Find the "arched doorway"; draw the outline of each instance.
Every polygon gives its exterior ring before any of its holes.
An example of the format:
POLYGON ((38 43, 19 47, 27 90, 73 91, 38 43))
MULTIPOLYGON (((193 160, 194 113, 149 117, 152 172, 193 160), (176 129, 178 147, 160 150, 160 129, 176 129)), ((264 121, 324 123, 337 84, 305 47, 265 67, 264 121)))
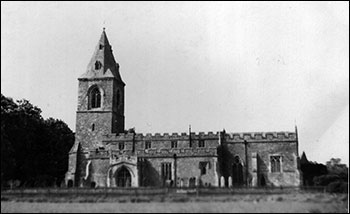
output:
POLYGON ((90 186, 91 188, 95 188, 96 186, 96 182, 92 181, 94 182, 91 182, 90 186))
POLYGON ((73 180, 68 180, 67 186, 68 188, 72 188, 73 186, 73 180))
POLYGON ((243 167, 241 162, 239 156, 235 156, 232 171, 232 185, 235 186, 243 185, 244 184, 243 179, 243 167))
POLYGON ((128 169, 124 166, 122 166, 116 173, 116 181, 117 187, 130 187, 131 185, 131 175, 128 169))

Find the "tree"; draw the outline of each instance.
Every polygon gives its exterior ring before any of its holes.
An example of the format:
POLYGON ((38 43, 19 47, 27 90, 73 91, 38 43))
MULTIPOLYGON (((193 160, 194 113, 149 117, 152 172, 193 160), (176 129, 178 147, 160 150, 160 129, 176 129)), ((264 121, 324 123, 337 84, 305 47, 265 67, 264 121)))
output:
POLYGON ((41 115, 41 109, 32 105, 27 99, 19 100, 15 102, 11 99, 1 94, 1 184, 3 187, 8 181, 17 179, 21 181, 21 186, 51 186, 56 182, 62 180, 67 169, 68 157, 68 152, 74 142, 74 134, 63 121, 51 118, 44 120, 41 115))
POLYGON ((306 152, 303 152, 302 157, 300 161, 300 168, 303 174, 303 184, 309 186, 313 186, 314 184, 314 178, 318 176, 325 175, 328 173, 327 168, 325 165, 308 161, 306 156, 305 153, 306 152))
POLYGON ((314 180, 313 180, 316 185, 325 186, 327 187, 327 191, 330 192, 337 192, 344 193, 348 192, 348 168, 345 164, 341 164, 341 159, 339 158, 331 158, 331 160, 326 162, 328 173, 329 174, 315 177, 314 176, 314 180))

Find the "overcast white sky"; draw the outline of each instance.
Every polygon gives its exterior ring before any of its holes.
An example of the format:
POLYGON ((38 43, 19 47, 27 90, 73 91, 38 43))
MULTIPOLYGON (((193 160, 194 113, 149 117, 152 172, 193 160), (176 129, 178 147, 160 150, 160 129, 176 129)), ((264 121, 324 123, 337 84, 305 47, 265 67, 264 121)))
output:
POLYGON ((293 131, 296 122, 299 132, 300 154, 305 151, 309 160, 324 163, 332 157, 338 157, 348 164, 349 156, 349 2, 130 2, 1 2, 1 93, 15 99, 25 98, 42 109, 44 118, 51 117, 63 119, 74 132, 77 102, 78 77, 85 71, 104 26, 116 59, 120 66, 121 75, 126 85, 126 128, 135 127, 138 133, 187 132, 190 123, 193 131, 215 132, 224 129, 229 132, 293 131))

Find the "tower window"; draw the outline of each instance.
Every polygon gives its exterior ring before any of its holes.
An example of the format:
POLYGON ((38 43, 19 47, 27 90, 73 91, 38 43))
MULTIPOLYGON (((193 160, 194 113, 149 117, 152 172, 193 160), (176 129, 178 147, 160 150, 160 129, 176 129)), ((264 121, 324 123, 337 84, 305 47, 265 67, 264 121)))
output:
POLYGON ((101 50, 103 49, 103 45, 101 43, 99 46, 100 51, 101 50))
POLYGON ((91 130, 94 131, 95 129, 95 124, 92 124, 92 126, 91 130))
POLYGON ((96 87, 94 88, 90 91, 89 98, 89 109, 93 108, 97 108, 101 107, 101 94, 98 88, 96 87))
POLYGON ((102 63, 100 61, 96 61, 95 64, 95 70, 99 70, 102 66, 102 63))
POLYGON ((200 140, 198 146, 199 147, 205 147, 205 141, 204 140, 200 140))

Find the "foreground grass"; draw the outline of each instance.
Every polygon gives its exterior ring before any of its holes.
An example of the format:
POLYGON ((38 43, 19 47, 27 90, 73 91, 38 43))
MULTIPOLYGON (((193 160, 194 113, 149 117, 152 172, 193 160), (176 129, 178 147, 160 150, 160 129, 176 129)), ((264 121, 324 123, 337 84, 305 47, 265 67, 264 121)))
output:
POLYGON ((95 197, 87 197, 79 196, 68 198, 45 198, 37 197, 10 199, 2 196, 1 209, 1 213, 18 212, 92 212, 126 212, 131 213, 154 212, 231 212, 239 213, 242 212, 285 212, 332 213, 344 213, 348 212, 348 194, 310 193, 293 193, 291 194, 259 195, 233 195, 211 196, 201 196, 181 194, 164 196, 139 196, 103 197, 105 196, 95 197))

